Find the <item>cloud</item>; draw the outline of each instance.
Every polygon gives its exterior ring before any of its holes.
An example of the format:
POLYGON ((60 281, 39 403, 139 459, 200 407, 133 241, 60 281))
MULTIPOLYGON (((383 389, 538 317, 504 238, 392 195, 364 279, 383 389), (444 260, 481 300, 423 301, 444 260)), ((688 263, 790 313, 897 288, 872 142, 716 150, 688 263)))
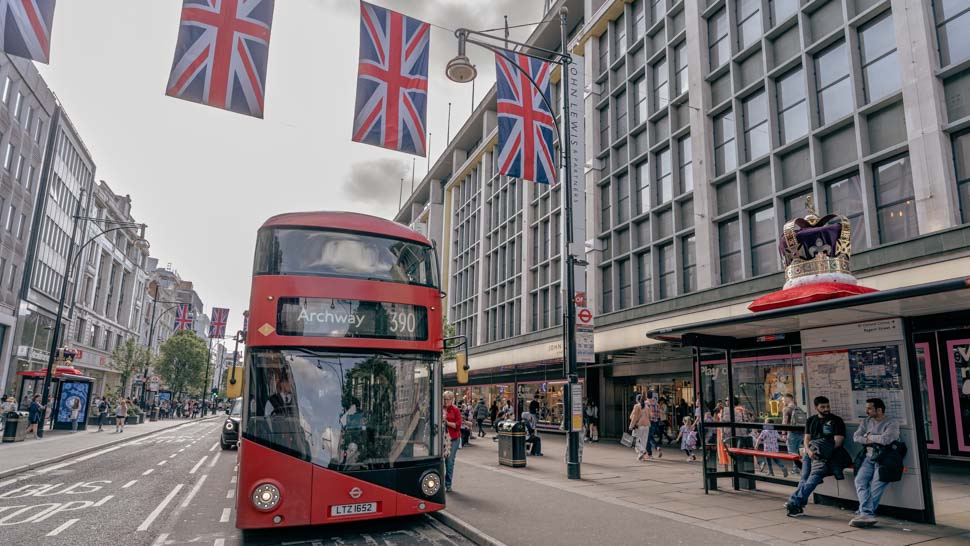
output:
POLYGON ((392 158, 379 158, 366 161, 354 163, 350 166, 350 172, 343 184, 342 190, 352 201, 374 205, 390 214, 396 213, 401 189, 401 179, 405 178, 405 192, 409 192, 410 186, 411 166, 408 161, 392 158))

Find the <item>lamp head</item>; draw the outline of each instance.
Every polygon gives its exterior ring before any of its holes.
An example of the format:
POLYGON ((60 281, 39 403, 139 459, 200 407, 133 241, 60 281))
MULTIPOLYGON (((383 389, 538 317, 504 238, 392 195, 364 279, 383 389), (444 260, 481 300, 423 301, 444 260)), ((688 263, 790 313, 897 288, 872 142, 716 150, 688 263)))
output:
POLYGON ((446 76, 452 81, 458 83, 467 83, 473 80, 477 77, 477 70, 465 54, 467 35, 467 31, 463 29, 459 29, 455 32, 458 39, 458 54, 448 62, 446 69, 446 76))

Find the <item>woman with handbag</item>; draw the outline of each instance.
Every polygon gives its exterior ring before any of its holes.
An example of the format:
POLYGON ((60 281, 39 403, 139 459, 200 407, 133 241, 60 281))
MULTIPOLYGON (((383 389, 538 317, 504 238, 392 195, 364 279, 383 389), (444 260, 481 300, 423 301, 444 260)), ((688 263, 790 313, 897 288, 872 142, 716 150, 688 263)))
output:
POLYGON ((651 411, 645 402, 642 395, 638 394, 636 398, 636 402, 630 415, 630 421, 629 428, 636 439, 635 444, 635 448, 637 452, 637 460, 642 461, 650 459, 649 446, 649 436, 651 429, 651 411))

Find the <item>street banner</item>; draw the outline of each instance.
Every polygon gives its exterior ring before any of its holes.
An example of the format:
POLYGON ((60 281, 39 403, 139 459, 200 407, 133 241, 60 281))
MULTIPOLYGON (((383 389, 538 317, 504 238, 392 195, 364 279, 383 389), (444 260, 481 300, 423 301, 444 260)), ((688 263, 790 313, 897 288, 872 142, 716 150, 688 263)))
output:
POLYGON ((217 308, 213 307, 212 311, 212 315, 209 328, 209 338, 221 338, 225 337, 226 328, 229 312, 229 308, 217 308))
POLYGON ((498 158, 499 174, 539 183, 556 184, 555 150, 553 146, 553 137, 556 130, 554 116, 550 109, 550 79, 553 64, 508 51, 496 52, 496 76, 498 123, 498 158))
POLYGON ((178 304, 176 311, 176 315, 173 328, 174 332, 178 332, 184 329, 192 330, 194 321, 191 312, 191 304, 178 304))
POLYGON ((5 53, 43 63, 49 64, 51 31, 55 6, 55 0, 0 0, 0 44, 5 53))
POLYGON ((352 139, 354 141, 424 157, 426 153, 426 123, 430 30, 429 24, 365 2, 361 2, 359 61, 352 139))
POLYGON ((183 0, 180 25, 172 68, 166 89, 166 95, 259 118, 263 118, 266 76, 269 45, 275 0, 183 0))

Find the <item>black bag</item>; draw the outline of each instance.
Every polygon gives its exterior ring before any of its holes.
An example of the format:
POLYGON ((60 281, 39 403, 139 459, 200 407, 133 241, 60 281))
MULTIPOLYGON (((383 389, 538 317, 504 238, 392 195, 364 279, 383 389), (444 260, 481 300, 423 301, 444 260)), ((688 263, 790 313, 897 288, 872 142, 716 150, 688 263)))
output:
POLYGON ((873 446, 873 453, 872 460, 879 465, 878 472, 878 478, 881 482, 885 482, 889 483, 901 480, 904 469, 903 461, 908 449, 905 444, 899 441, 895 441, 887 445, 873 446))

